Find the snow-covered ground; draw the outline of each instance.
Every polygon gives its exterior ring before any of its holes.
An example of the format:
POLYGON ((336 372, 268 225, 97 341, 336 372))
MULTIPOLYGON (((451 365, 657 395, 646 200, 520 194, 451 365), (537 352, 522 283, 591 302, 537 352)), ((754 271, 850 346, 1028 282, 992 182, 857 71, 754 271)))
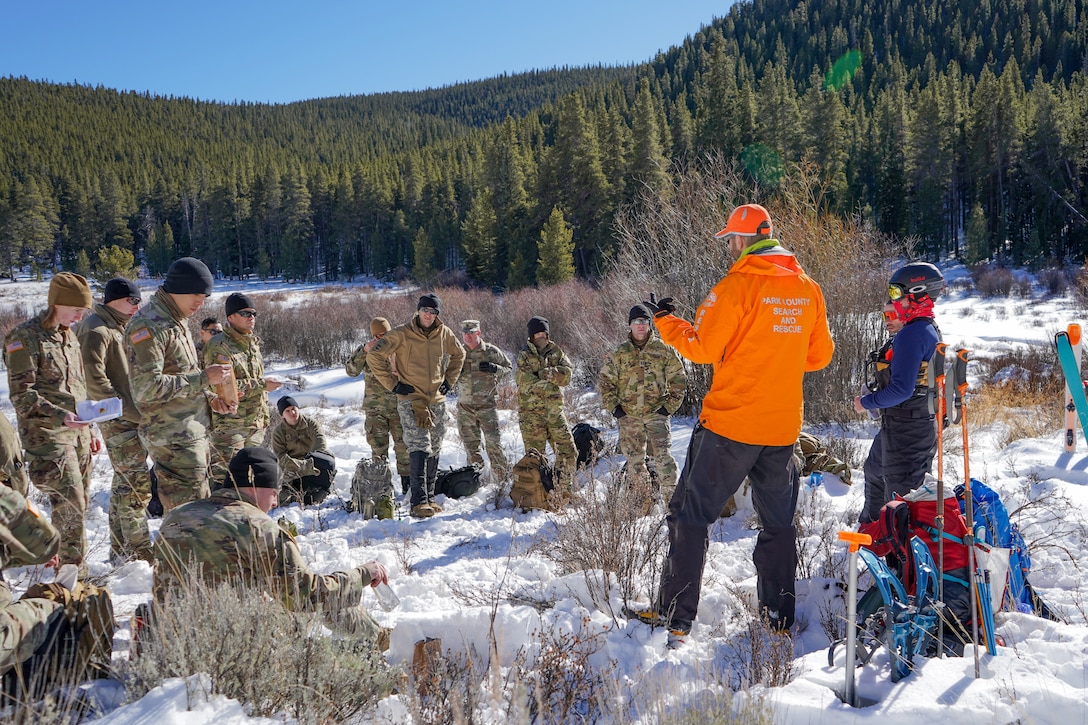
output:
MULTIPOLYGON (((440 500, 446 511, 429 520, 365 520, 342 509, 356 460, 369 454, 360 407, 364 382, 347 377, 342 369, 316 370, 273 362, 269 373, 304 381, 303 390, 291 392, 306 413, 320 418, 339 466, 334 492, 320 508, 288 507, 273 511, 298 525, 301 551, 317 572, 329 572, 376 559, 384 563, 402 604, 392 612, 381 611, 368 593, 365 598, 383 625, 394 627, 388 661, 407 665, 417 639, 439 636, 446 647, 488 650, 490 607, 465 605, 457 594, 472 588, 485 599, 495 592, 519 591, 556 604, 542 614, 532 606, 500 602, 494 622, 500 662, 509 666, 519 649, 532 646, 534 631, 552 627, 596 633, 602 645, 591 661, 612 668, 619 693, 670 691, 688 701, 717 680, 744 625, 736 615, 737 600, 755 592, 751 553, 756 534, 746 522, 751 506, 742 500, 740 514, 713 525, 699 615, 686 645, 668 650, 665 632, 619 619, 596 606, 582 574, 561 574, 553 561, 529 551, 530 542, 554 534, 554 517, 543 512, 515 513, 508 503, 495 509, 486 489, 464 500, 440 500)), ((892 685, 885 653, 857 671, 858 694, 875 705, 849 708, 835 694, 844 685, 842 654, 830 668, 820 616, 829 606, 844 610, 838 588, 821 579, 800 581, 793 682, 778 688, 752 688, 782 723, 878 722, 888 725, 911 725, 937 718, 948 725, 964 723, 1088 723, 1088 599, 1078 563, 1088 552, 1088 447, 1078 431, 1078 452, 1063 454, 1060 430, 1000 447, 1000 424, 971 438, 971 473, 1000 492, 1015 507, 1044 494, 1061 513, 1062 526, 1044 525, 1029 505, 1019 522, 1029 542, 1047 540, 1034 550, 1031 580, 1041 596, 1070 622, 1064 625, 1017 613, 997 614, 997 630, 1007 643, 994 658, 982 653, 980 678, 974 676, 973 657, 923 661, 909 677, 892 685)), ((1049 346, 1054 332, 1073 321, 1088 322, 1072 298, 977 299, 955 290, 937 304, 938 323, 951 348, 966 346, 984 357, 1024 345, 1049 346)), ((87 524, 92 574, 107 575, 120 625, 115 657, 127 656, 128 619, 138 603, 150 598, 151 571, 142 561, 114 570, 108 563, 107 503, 111 472, 105 453, 97 457, 87 524)), ((175 680, 106 717, 109 723, 176 722, 249 722, 240 705, 216 697, 186 706, 184 683, 175 680)), ((827 518, 861 510, 861 470, 856 470, 853 488, 825 473, 822 486, 802 489, 800 507, 827 518)), ((44 284, 0 282, 0 303, 44 301, 44 284)), ((513 461, 522 450, 514 412, 502 410, 505 448, 513 461)), ((441 468, 465 463, 455 426, 451 425, 442 451, 441 468)), ((682 466, 693 420, 675 419, 673 451, 682 466)), ((405 705, 392 695, 377 710, 377 722, 402 722, 405 705)), ((962 457, 949 451, 946 480, 962 481, 962 457)), ((875 429, 861 421, 852 432, 864 452, 875 429)), ((594 476, 604 485, 615 462, 599 463, 594 476)), ((4 378, 0 406, 12 418, 4 378)), ((216 297, 240 287, 235 282, 217 289, 216 297)), ((630 718, 651 723, 653 714, 635 714, 630 718)), ((273 291, 276 286, 263 284, 249 291, 273 291)), ((297 295, 299 287, 279 290, 297 295)))

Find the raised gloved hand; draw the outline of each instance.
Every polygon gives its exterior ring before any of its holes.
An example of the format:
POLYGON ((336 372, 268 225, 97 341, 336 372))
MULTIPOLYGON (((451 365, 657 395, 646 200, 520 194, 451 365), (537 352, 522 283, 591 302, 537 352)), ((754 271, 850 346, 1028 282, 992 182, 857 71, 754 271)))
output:
POLYGON ((669 411, 664 407, 666 406, 660 406, 655 412, 660 415, 664 416, 668 416, 670 415, 669 411))
POLYGON ((660 318, 675 313, 677 308, 673 297, 667 297, 657 300, 655 294, 651 292, 649 301, 642 301, 653 314, 655 318, 660 318))
POLYGON ((402 382, 398 382, 391 391, 394 393, 400 395, 408 395, 415 392, 415 388, 412 386, 402 382))
POLYGON ((498 372, 498 366, 494 363, 487 361, 481 361, 478 367, 479 371, 489 373, 494 373, 498 372))
POLYGON ((622 405, 618 405, 612 410, 612 414, 614 418, 619 419, 625 417, 626 413, 622 405))
POLYGON ((445 379, 439 386, 438 392, 443 395, 447 394, 451 388, 450 384, 445 379))

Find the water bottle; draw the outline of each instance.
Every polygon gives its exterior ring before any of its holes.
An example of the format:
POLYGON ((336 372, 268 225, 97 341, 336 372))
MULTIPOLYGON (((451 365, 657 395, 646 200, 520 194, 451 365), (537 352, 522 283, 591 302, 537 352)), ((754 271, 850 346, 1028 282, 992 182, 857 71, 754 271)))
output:
POLYGON ((387 583, 381 583, 372 588, 379 604, 383 610, 388 612, 393 610, 399 605, 400 601, 396 594, 387 583))
POLYGON ((815 489, 821 486, 822 482, 822 471, 813 471, 809 476, 807 482, 807 486, 811 489, 815 489))

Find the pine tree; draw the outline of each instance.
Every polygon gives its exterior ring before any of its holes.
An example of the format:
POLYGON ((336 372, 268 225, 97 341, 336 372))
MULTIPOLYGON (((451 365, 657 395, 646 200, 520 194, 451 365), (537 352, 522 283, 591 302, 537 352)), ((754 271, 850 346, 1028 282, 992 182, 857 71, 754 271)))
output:
POLYGON ((668 185, 667 162, 662 150, 657 121, 656 105, 650 91, 648 79, 642 78, 636 97, 632 130, 633 142, 628 171, 629 185, 628 197, 633 198, 645 188, 655 193, 668 185))
POLYGON ((538 284, 547 285, 568 281, 574 277, 575 271, 573 260, 574 245, 572 228, 566 221, 560 207, 554 207, 540 234, 539 251, 536 276, 538 284))
POLYGON ((489 191, 484 191, 476 196, 462 224, 463 240, 466 257, 466 270, 472 279, 485 286, 494 286, 497 281, 496 255, 497 219, 495 212, 493 196, 489 191))
POLYGON ((9 275, 14 279, 15 266, 25 260, 36 267, 46 264, 52 255, 56 242, 59 225, 58 217, 46 202, 37 183, 32 176, 24 182, 17 182, 14 189, 14 201, 6 223, 0 233, 0 252, 9 275))

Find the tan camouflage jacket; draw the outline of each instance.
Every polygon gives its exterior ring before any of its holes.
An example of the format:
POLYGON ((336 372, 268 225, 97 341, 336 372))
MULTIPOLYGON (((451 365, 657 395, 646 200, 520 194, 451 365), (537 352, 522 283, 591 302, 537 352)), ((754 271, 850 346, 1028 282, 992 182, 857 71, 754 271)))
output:
POLYGON ((625 412, 637 416, 643 416, 664 408, 670 416, 681 406, 688 384, 683 365, 676 351, 663 343, 657 335, 651 331, 650 336, 641 348, 630 338, 607 357, 600 373, 598 385, 603 407, 610 413, 617 405, 622 405, 625 412))
POLYGON ((239 400, 238 411, 226 416, 213 411, 212 416, 213 425, 217 428, 247 427, 259 430, 267 426, 270 417, 267 393, 265 389, 265 373, 259 338, 255 335, 245 335, 236 330, 228 320, 223 332, 217 334, 208 341, 203 352, 204 367, 213 364, 229 364, 233 366, 239 400))
POLYGON ((75 445, 80 438, 80 430, 64 426, 63 422, 67 412, 76 413, 76 403, 87 399, 82 358, 77 337, 71 329, 60 327, 45 329, 41 324, 48 313, 44 312, 11 330, 5 341, 5 360, 8 370, 9 394, 18 418, 18 429, 23 444, 28 450, 47 445, 75 445))
POLYGON ((23 496, 27 495, 29 484, 26 468, 23 458, 22 444, 15 429, 11 424, 6 415, 0 413, 0 482, 13 489, 23 496))
POLYGON ((92 314, 75 328, 80 344, 86 378, 87 393, 90 400, 101 400, 112 397, 120 397, 123 405, 122 419, 135 424, 140 424, 141 416, 132 394, 132 388, 129 376, 128 359, 123 342, 124 330, 129 317, 101 303, 95 305, 92 314))
MULTIPOLYGON (((345 371, 351 377, 357 377, 362 374, 366 383, 364 390, 363 405, 364 412, 376 412, 388 415, 396 415, 397 406, 397 396, 381 385, 372 373, 367 359, 368 351, 365 344, 358 347, 345 365, 345 371)), ((390 369, 393 376, 397 378, 396 365, 396 355, 391 355, 390 360, 390 369)), ((371 341, 376 343, 377 339, 371 341)))
POLYGON ((124 342, 128 357, 133 396, 144 417, 143 425, 153 430, 185 429, 190 436, 204 438, 211 421, 209 401, 205 390, 209 382, 200 365, 193 341, 184 318, 166 293, 160 288, 155 292, 150 301, 135 314, 126 328, 124 342))
POLYGON ((541 410, 556 405, 561 407, 563 403, 562 388, 570 383, 573 373, 573 366, 568 358, 558 345, 549 339, 543 349, 538 349, 531 341, 527 341, 517 357, 515 378, 518 391, 518 406, 521 411, 541 410))
POLYGON ((512 368, 510 360, 500 348, 482 340, 475 350, 466 349, 466 357, 457 388, 459 406, 495 406, 498 382, 505 375, 510 372, 512 368), (483 372, 479 368, 481 362, 491 362, 499 369, 495 372, 483 372))
POLYGON ((291 610, 339 611, 359 604, 365 587, 371 583, 372 575, 366 566, 327 575, 315 575, 305 563, 293 538, 270 517, 232 488, 220 488, 212 492, 210 498, 189 502, 168 512, 164 518, 154 548, 154 592, 160 602, 170 589, 187 581, 186 567, 191 564, 201 564, 204 579, 212 582, 225 581, 242 582, 261 588, 279 599, 291 610))
POLYGON ((287 480, 315 474, 316 470, 312 461, 304 457, 311 452, 327 450, 327 443, 319 423, 312 418, 300 414, 298 423, 292 427, 284 419, 280 421, 273 430, 271 445, 273 453, 277 456, 282 479, 287 480))
POLYGON ((429 405, 444 400, 446 396, 438 391, 440 386, 445 380, 451 387, 457 383, 465 356, 464 350, 453 331, 438 319, 430 331, 421 328, 417 314, 411 322, 396 327, 381 338, 368 354, 367 359, 372 374, 386 390, 392 390, 399 381, 415 388, 415 392, 405 398, 426 401, 429 405), (394 364, 397 375, 393 376, 394 364))
MULTIPOLYGON (((0 570, 16 567, 42 564, 50 560, 59 550, 60 536, 49 520, 18 492, 5 486, 0 486, 0 570)), ((6 608, 13 599, 12 593, 0 577, 0 609, 6 608)))

